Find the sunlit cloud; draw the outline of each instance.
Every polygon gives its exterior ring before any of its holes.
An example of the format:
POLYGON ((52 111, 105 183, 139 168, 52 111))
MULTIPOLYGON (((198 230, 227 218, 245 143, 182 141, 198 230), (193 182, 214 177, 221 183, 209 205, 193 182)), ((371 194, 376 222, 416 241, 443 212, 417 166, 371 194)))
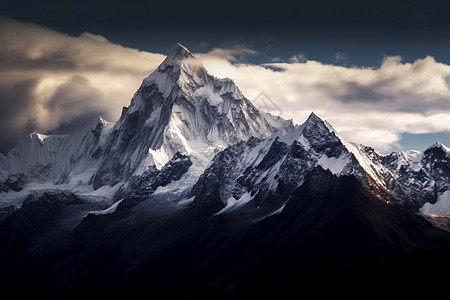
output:
POLYGON ((410 63, 403 62, 401 56, 384 57, 382 64, 377 68, 347 67, 327 64, 301 58, 291 59, 287 62, 273 62, 263 65, 254 65, 234 63, 217 57, 213 64, 207 59, 208 55, 203 55, 204 64, 211 73, 215 75, 216 67, 229 72, 223 76, 232 77, 246 96, 252 101, 263 91, 282 110, 284 117, 293 119, 300 123, 304 121, 311 111, 330 121, 346 140, 372 146, 379 151, 384 153, 396 147, 403 132, 415 133, 450 132, 450 66, 437 62, 434 58, 429 56, 410 63))
POLYGON ((0 22, 0 95, 1 107, 0 130, 7 133, 0 136, 1 151, 5 151, 16 143, 27 133, 31 131, 47 132, 52 131, 58 132, 71 130, 85 126, 91 122, 96 115, 100 115, 113 122, 118 118, 122 106, 128 105, 133 94, 145 77, 161 63, 165 56, 160 54, 150 53, 124 47, 110 42, 102 36, 84 32, 76 38, 35 24, 21 22, 1 17, 0 22))

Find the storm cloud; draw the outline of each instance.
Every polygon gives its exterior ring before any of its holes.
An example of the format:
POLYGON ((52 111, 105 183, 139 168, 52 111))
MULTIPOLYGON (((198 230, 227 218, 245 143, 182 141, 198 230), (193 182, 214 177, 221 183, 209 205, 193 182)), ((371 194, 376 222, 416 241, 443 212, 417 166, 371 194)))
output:
POLYGON ((102 36, 86 33, 76 37, 69 36, 35 24, 20 22, 0 16, 0 151, 4 153, 32 131, 47 133, 65 133, 86 126, 94 120, 95 116, 100 115, 111 122, 117 119, 122 107, 128 105, 131 97, 143 78, 147 76, 164 59, 164 55, 139 51, 109 42, 102 36))
POLYGON ((0 82, 0 99, 1 103, 0 114, 0 151, 5 152, 15 145, 21 138, 25 134, 35 128, 36 119, 32 116, 35 114, 36 106, 33 100, 34 96, 34 91, 38 82, 38 78, 30 78, 28 79, 18 80, 11 84, 5 84, 4 82, 0 82))

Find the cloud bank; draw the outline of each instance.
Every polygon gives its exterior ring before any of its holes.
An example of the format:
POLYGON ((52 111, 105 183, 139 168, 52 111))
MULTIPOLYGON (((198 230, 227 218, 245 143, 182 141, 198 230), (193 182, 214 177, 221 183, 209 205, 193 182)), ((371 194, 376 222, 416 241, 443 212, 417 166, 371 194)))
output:
POLYGON ((261 65, 237 64, 213 55, 206 54, 201 57, 206 68, 213 74, 218 73, 234 79, 244 94, 258 106, 258 95, 263 92, 280 108, 284 117, 293 119, 301 123, 312 111, 331 122, 341 135, 348 140, 371 146, 384 153, 398 146, 400 135, 405 132, 416 133, 450 132, 450 66, 437 62, 432 56, 418 59, 412 63, 402 62, 401 57, 385 57, 378 68, 346 67, 326 64, 301 57, 297 55, 286 62, 277 62, 261 65))
POLYGON ((144 52, 124 47, 110 42, 103 37, 89 33, 84 33, 77 37, 69 36, 35 24, 20 22, 0 16, 0 152, 6 152, 31 131, 63 133, 86 126, 98 115, 113 121, 117 119, 121 111, 121 107, 128 104, 133 94, 146 76, 161 63, 165 56, 160 54, 144 52))
MULTIPOLYGON (((254 101, 256 106, 267 106, 267 101, 262 102, 258 98, 262 93, 274 103, 273 112, 302 123, 312 111, 331 122, 338 132, 348 140, 372 146, 377 150, 384 153, 396 147, 402 133, 429 133, 450 131, 450 66, 436 61, 433 57, 424 57, 411 63, 403 62, 401 57, 385 57, 378 68, 349 67, 326 64, 308 59, 300 52, 283 62, 279 57, 266 64, 258 65, 241 63, 243 57, 256 54, 255 50, 237 46, 229 49, 214 49, 208 53, 197 53, 198 60, 215 76, 233 78, 246 97, 254 101)), ((103 37, 86 32, 75 38, 35 24, 20 22, 0 17, 0 151, 5 152, 31 131, 64 133, 88 125, 98 114, 111 121, 117 120, 123 106, 127 105, 143 79, 163 61, 164 55, 136 50, 112 43, 103 37)), ((345 53, 336 53, 336 62, 345 61, 347 57, 345 53)))

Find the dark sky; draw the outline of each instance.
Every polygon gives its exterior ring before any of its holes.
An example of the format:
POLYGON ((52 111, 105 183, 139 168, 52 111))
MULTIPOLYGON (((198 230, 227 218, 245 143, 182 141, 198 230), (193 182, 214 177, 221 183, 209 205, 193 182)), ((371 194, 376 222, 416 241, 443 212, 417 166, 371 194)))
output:
POLYGON ((193 51, 205 51, 217 46, 222 47, 231 44, 246 44, 261 51, 261 56, 251 57, 256 64, 273 57, 291 57, 293 51, 304 53, 308 58, 333 63, 337 52, 348 53, 348 64, 368 66, 378 65, 384 55, 401 55, 409 61, 432 54, 438 61, 450 62, 450 21, 447 15, 450 10, 450 2, 442 0, 412 0, 404 1, 368 0, 326 1, 322 0, 310 1, 277 1, 249 3, 245 1, 105 1, 39 1, 3 0, 0 4, 0 14, 23 21, 31 21, 75 36, 85 31, 105 36, 108 40, 139 49, 165 53, 170 46, 177 42, 185 43, 193 51))
POLYGON ((389 0, 360 0, 326 1, 322 0, 310 1, 279 1, 251 3, 244 1, 140 1, 131 0, 127 1, 107 0, 86 1, 82 0, 56 1, 38 1, 4 0, 0 8, 3 13, 8 16, 33 21, 73 32, 95 28, 99 30, 146 30, 153 28, 183 29, 184 25, 203 27, 207 25, 211 28, 221 27, 238 29, 242 27, 263 25, 273 28, 294 27, 304 27, 341 28, 352 29, 356 26, 367 28, 405 28, 409 30, 420 28, 449 28, 450 22, 447 16, 449 6, 448 1, 440 0, 411 0, 403 1, 389 0))

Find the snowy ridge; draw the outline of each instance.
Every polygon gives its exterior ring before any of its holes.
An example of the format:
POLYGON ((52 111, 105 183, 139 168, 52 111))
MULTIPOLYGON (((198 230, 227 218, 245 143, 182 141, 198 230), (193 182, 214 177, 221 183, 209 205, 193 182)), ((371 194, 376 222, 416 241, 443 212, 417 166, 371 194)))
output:
POLYGON ((312 113, 302 125, 297 125, 285 135, 274 134, 266 139, 253 139, 244 144, 231 147, 225 150, 222 156, 216 157, 211 167, 205 171, 191 196, 195 197, 194 203, 200 204, 205 200, 195 192, 203 186, 217 186, 221 190, 219 210, 214 213, 218 214, 248 211, 252 207, 260 209, 265 206, 270 207, 266 213, 278 211, 296 188, 300 186, 311 171, 319 166, 337 176, 353 175, 362 183, 371 189, 384 194, 390 192, 394 199, 386 199, 386 201, 395 201, 404 205, 411 205, 417 209, 426 204, 420 211, 425 212, 449 212, 449 203, 444 196, 450 185, 450 165, 445 146, 438 145, 426 151, 406 151, 384 156, 377 154, 373 148, 344 141, 328 122, 312 113), (225 173, 217 179, 218 172, 225 173), (428 202, 434 203, 437 199, 437 204, 432 205, 428 202))
POLYGON ((329 122, 325 120, 322 120, 319 118, 331 132, 335 135, 351 154, 355 157, 359 164, 364 170, 377 184, 381 186, 386 187, 386 185, 383 179, 385 173, 390 173, 384 167, 374 163, 372 159, 368 156, 366 152, 364 151, 365 147, 345 140, 341 137, 329 122))
MULTIPOLYGON (((304 128, 306 124, 314 123, 324 129, 322 135, 326 134, 326 128, 329 133, 335 136, 345 147, 351 155, 353 155, 365 172, 375 180, 378 185, 385 186, 385 182, 380 177, 389 172, 382 166, 375 164, 366 154, 362 149, 363 146, 348 142, 342 138, 328 121, 322 119, 312 112, 304 124, 298 126, 287 135, 280 137, 280 141, 290 144, 295 140, 301 143, 305 148, 309 149, 310 145, 303 133, 304 128)), ((326 169, 330 169, 334 174, 339 175, 342 171, 347 163, 351 160, 349 155, 343 155, 340 159, 331 157, 325 155, 320 158, 320 164, 326 169)))
POLYGON ((306 177, 318 166, 329 170, 337 176, 353 174, 363 182, 367 182, 366 174, 354 155, 347 149, 331 126, 312 113, 304 123, 296 126, 284 135, 274 134, 264 139, 251 139, 246 142, 227 148, 215 158, 210 168, 205 171, 194 188, 191 196, 195 197, 194 203, 201 206, 203 201, 209 201, 195 191, 217 186, 220 191, 220 209, 214 214, 252 212, 257 214, 258 219, 281 212, 284 205, 296 188, 303 184, 306 177))
POLYGON ((420 151, 414 150, 408 150, 410 151, 406 151, 398 152, 398 155, 397 166, 395 169, 398 173, 402 167, 404 168, 406 167, 415 171, 419 171, 423 166, 421 163, 422 158, 423 160, 424 153, 420 151))
POLYGON ((439 148, 446 152, 446 153, 450 154, 450 148, 441 143, 441 142, 438 141, 436 142, 432 145, 428 147, 425 151, 435 148, 439 148))
POLYGON ((99 162, 99 158, 97 155, 101 150, 101 146, 108 134, 108 131, 112 125, 99 117, 93 124, 83 129, 76 131, 69 135, 46 135, 35 133, 30 134, 28 138, 24 139, 19 145, 10 151, 0 163, 0 168, 4 174, 23 174, 27 177, 27 181, 35 181, 39 182, 50 181, 56 184, 60 184, 70 181, 71 177, 85 172, 90 169, 94 168, 99 162))
POLYGON ((443 194, 450 189, 450 156, 447 147, 438 142, 423 151, 412 150, 400 152, 395 152, 383 157, 379 157, 378 162, 391 172, 394 176, 395 180, 391 181, 386 181, 389 189, 398 200, 412 203, 412 205, 422 212, 435 213, 448 210, 445 206, 450 205, 447 201, 443 201, 438 205, 434 203, 441 201, 443 194))

